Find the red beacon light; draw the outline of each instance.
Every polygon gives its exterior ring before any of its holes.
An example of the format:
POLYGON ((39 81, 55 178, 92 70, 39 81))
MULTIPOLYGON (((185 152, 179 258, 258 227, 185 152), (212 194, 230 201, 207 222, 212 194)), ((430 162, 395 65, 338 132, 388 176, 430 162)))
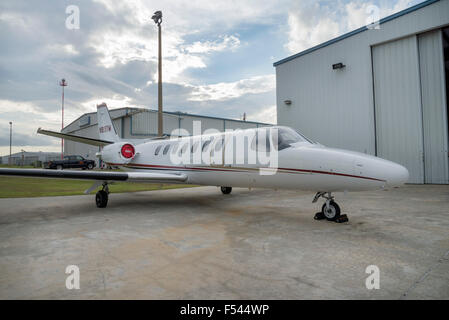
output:
POLYGON ((121 154, 124 158, 129 159, 133 158, 135 154, 135 149, 133 145, 129 144, 124 144, 121 148, 121 154))

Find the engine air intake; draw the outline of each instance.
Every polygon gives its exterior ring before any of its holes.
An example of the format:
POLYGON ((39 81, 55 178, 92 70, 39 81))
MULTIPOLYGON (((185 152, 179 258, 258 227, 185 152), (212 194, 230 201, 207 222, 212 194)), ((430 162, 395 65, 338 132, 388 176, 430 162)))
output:
POLYGON ((133 145, 129 144, 124 144, 121 148, 121 154, 124 158, 129 159, 134 157, 135 153, 135 149, 133 145))

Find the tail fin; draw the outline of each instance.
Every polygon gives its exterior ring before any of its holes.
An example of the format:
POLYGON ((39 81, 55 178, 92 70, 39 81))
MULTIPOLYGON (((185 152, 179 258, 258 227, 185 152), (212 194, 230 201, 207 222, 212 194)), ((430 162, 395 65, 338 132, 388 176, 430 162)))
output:
POLYGON ((97 117, 99 133, 99 136, 101 140, 116 142, 121 141, 114 126, 112 121, 106 103, 101 103, 103 104, 97 105, 97 117))

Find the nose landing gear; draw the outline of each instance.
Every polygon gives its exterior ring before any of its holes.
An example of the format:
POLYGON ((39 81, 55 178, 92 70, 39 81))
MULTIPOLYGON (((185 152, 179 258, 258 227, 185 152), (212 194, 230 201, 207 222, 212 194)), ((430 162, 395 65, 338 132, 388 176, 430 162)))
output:
POLYGON ((315 203, 321 197, 325 198, 326 202, 323 204, 321 212, 316 213, 314 217, 315 220, 321 220, 326 219, 329 221, 333 221, 339 223, 347 222, 348 218, 346 214, 341 215, 341 211, 339 205, 334 201, 334 197, 331 194, 331 192, 317 192, 314 198, 312 203, 315 203))

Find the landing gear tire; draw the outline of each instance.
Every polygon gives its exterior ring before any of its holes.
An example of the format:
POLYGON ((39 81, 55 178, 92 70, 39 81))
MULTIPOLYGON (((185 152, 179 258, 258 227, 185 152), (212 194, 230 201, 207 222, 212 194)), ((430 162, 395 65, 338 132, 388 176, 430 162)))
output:
POLYGON ((329 206, 327 206, 327 203, 324 203, 322 207, 322 211, 321 211, 324 217, 329 221, 336 221, 340 216, 341 211, 340 208, 337 203, 332 200, 329 202, 329 206))
POLYGON ((339 223, 349 222, 349 220, 346 214, 341 215, 341 210, 337 203, 333 200, 334 198, 330 192, 317 192, 312 202, 313 203, 317 202, 320 197, 322 197, 327 200, 322 207, 321 212, 316 213, 314 217, 315 220, 322 220, 326 219, 329 221, 333 221, 339 223))
POLYGON ((232 191, 232 187, 221 187, 221 192, 224 194, 230 194, 232 191))
POLYGON ((107 206, 108 200, 108 194, 106 191, 102 190, 98 191, 96 194, 95 202, 96 200, 96 206, 99 208, 104 208, 107 206))

